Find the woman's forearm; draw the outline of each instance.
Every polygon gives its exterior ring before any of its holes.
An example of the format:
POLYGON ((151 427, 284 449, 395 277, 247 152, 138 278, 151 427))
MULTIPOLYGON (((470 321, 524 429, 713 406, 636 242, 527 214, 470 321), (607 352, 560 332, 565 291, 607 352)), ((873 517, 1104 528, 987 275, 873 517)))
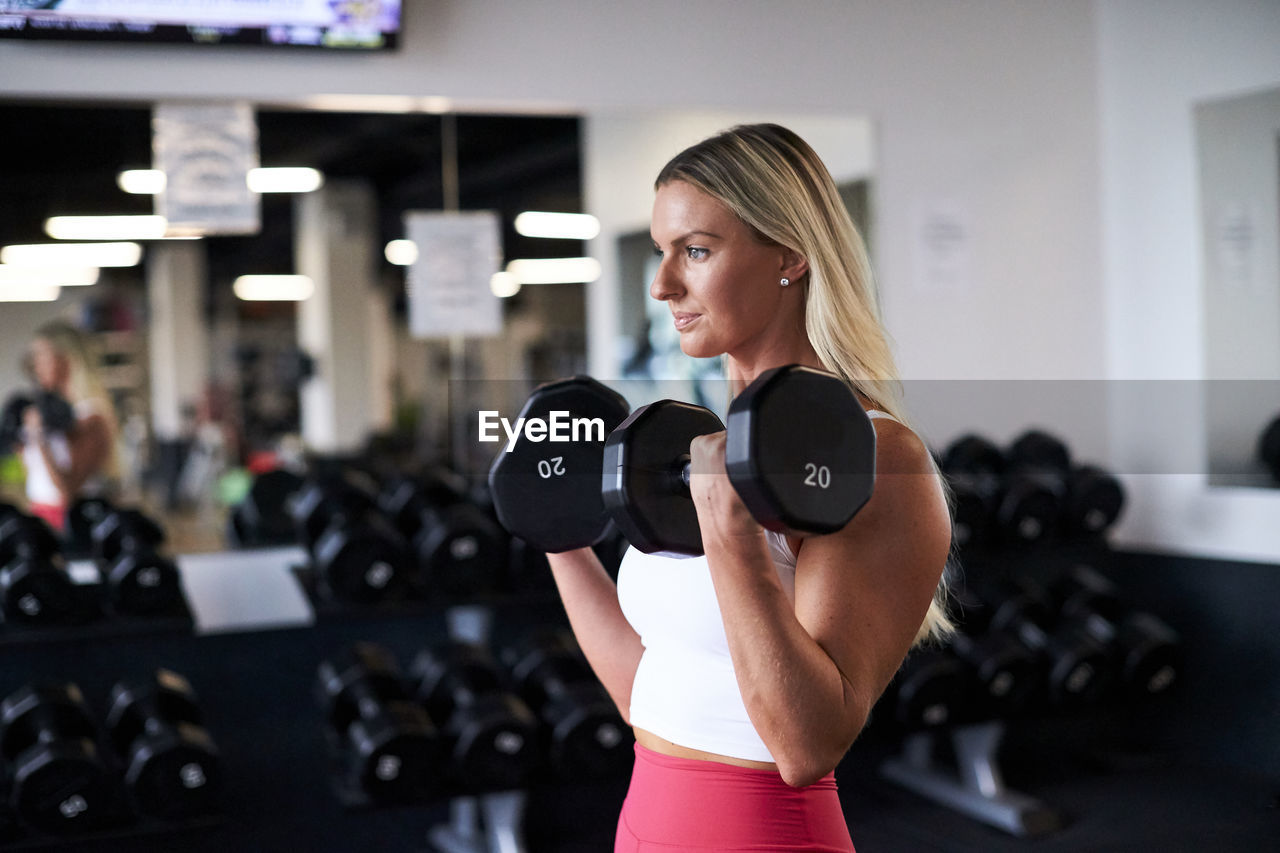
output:
POLYGON ((593 670, 608 692, 625 720, 629 720, 631 688, 643 649, 638 635, 624 616, 619 603, 616 585, 590 547, 548 556, 555 582, 575 636, 593 670))
POLYGON ((763 535, 749 539, 739 537, 723 541, 704 541, 737 681, 749 716, 788 784, 807 785, 833 769, 865 721, 870 704, 855 696, 833 660, 800 623, 778 577, 763 535))

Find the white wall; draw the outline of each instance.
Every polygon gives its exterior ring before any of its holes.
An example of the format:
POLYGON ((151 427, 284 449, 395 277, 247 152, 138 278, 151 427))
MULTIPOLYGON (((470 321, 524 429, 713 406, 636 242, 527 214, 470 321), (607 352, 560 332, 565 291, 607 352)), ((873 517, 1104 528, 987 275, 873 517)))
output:
POLYGON ((1206 378, 1202 275, 1203 263, 1193 110, 1197 103, 1278 85, 1280 75, 1280 4, 1263 0, 1208 4, 1187 0, 1107 0, 1098 4, 1098 65, 1102 169, 1101 224, 1107 324, 1107 368, 1112 380, 1111 431, 1114 463, 1121 471, 1138 472, 1128 478, 1132 509, 1117 533, 1121 543, 1176 552, 1273 561, 1280 560, 1280 493, 1258 489, 1209 489, 1206 483, 1205 387, 1201 382, 1177 382, 1154 407, 1146 392, 1156 385, 1138 380, 1200 380, 1206 378))
MULTIPOLYGON (((317 94, 375 96, 389 109, 418 104, 427 96, 449 96, 460 109, 560 110, 591 114, 680 109, 868 117, 875 127, 874 240, 886 315, 904 374, 911 380, 992 379, 976 388, 951 381, 939 397, 907 391, 926 433, 939 440, 966 416, 934 401, 951 396, 1000 404, 1006 388, 1047 393, 1052 380, 1198 376, 1201 347, 1191 111, 1193 101, 1280 80, 1280 4, 1265 2, 982 0, 931 2, 708 0, 694 4, 671 0, 609 4, 440 0, 407 4, 404 46, 396 55, 356 56, 235 48, 0 43, 0 95, 142 100, 170 97, 236 97, 298 104, 317 94), (939 215, 965 231, 964 251, 946 279, 928 274, 920 227, 939 215)), ((1135 509, 1120 532, 1131 543, 1211 554, 1280 558, 1280 538, 1266 532, 1280 504, 1274 495, 1210 495, 1193 474, 1186 478, 1134 478, 1135 509)), ((1113 382, 1104 384, 1103 401, 1070 408, 1064 433, 1089 457, 1130 467, 1153 445, 1147 415, 1132 395, 1113 382)), ((974 424, 1002 440, 1027 423, 1028 412, 1006 404, 974 424)), ((1203 436, 1177 434, 1169 449, 1192 453, 1203 436)), ((647 187, 653 176, 637 169, 614 180, 647 187)), ((1176 416, 1189 425, 1199 421, 1193 399, 1176 416)))

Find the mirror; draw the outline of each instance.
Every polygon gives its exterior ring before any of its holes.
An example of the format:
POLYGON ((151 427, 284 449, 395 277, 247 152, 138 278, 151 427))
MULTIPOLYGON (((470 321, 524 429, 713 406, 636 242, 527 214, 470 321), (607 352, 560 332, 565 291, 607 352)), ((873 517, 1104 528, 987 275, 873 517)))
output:
POLYGON ((1280 332, 1280 92, 1279 88, 1198 104, 1194 112, 1200 190, 1205 348, 1205 421, 1209 485, 1280 489, 1280 435, 1276 436, 1274 475, 1259 452, 1262 433, 1280 417, 1280 332))

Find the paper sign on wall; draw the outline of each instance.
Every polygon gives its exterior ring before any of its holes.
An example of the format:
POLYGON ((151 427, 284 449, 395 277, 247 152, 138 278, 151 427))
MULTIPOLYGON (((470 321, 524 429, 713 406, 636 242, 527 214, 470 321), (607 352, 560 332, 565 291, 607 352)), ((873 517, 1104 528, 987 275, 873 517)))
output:
POLYGON ((256 121, 252 107, 246 103, 204 104, 163 103, 154 108, 152 123, 154 167, 166 174, 165 190, 156 196, 156 212, 166 218, 170 235, 256 234, 260 229, 260 197, 249 190, 246 179, 249 171, 258 166, 258 143, 256 121))
POLYGON ((971 288, 971 258, 972 230, 970 217, 962 206, 950 200, 936 200, 931 203, 920 205, 915 212, 914 232, 915 279, 917 289, 924 291, 964 292, 971 288))
POLYGON ((498 215, 490 211, 456 213, 428 212, 407 212, 404 219, 407 238, 417 245, 418 259, 408 269, 408 321, 411 334, 419 338, 463 336, 493 336, 501 333, 502 323, 500 299, 492 293, 491 281, 501 262, 501 241, 498 215))

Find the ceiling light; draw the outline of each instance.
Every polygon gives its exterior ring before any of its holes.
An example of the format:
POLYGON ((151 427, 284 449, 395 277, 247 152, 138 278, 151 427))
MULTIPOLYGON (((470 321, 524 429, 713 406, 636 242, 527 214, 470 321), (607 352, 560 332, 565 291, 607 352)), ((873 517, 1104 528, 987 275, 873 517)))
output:
POLYGON ((387 243, 384 249, 384 254, 388 262, 395 265, 404 266, 409 266, 415 263, 419 256, 418 248, 413 241, 405 239, 397 239, 387 243))
POLYGON ((601 267, 596 259, 588 257, 574 258, 542 259, 522 259, 511 261, 507 266, 507 272, 512 273, 521 284, 580 283, 594 282, 601 276, 601 267))
POLYGON ((103 243, 17 244, 0 248, 0 262, 7 265, 44 267, 55 266, 131 267, 139 263, 142 256, 142 246, 132 242, 108 242, 103 243))
POLYGON ((521 288, 521 282, 510 272, 500 271, 493 274, 491 278, 491 292, 496 296, 503 298, 508 298, 518 293, 521 288))
POLYGON ((31 284, 52 284, 60 286, 87 286, 95 284, 99 277, 100 271, 98 267, 88 266, 36 266, 14 265, 0 263, 0 285, 31 284))
POLYGON ((517 234, 528 237, 590 240, 594 238, 600 233, 600 225, 597 218, 588 214, 560 213, 527 211, 517 215, 514 223, 517 234))
POLYGON ((151 195, 162 193, 166 185, 166 174, 162 170, 150 169, 122 170, 117 176, 117 184, 125 193, 151 195))
POLYGON ((108 216, 55 216, 46 220, 44 226, 45 232, 54 239, 71 240, 140 240, 164 238, 167 225, 164 216, 152 215, 112 215, 108 216))
POLYGON ((233 291, 239 299, 247 301, 304 301, 314 293, 314 281, 305 275, 242 275, 233 282, 233 291))
POLYGON ((307 167, 272 167, 250 169, 247 175, 247 186, 254 193, 303 193, 315 191, 324 185, 324 176, 319 170, 307 167))
POLYGON ((59 295, 60 288, 55 284, 41 283, 13 284, 0 282, 0 302, 49 302, 56 301, 59 295))

